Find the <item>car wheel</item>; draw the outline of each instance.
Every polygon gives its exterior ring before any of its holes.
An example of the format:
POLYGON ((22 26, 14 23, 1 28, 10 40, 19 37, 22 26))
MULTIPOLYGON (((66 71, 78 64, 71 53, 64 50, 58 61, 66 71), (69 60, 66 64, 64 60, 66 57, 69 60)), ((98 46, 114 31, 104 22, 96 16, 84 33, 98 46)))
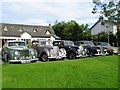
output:
POLYGON ((67 58, 65 57, 60 60, 65 60, 67 58))
POLYGON ((41 56, 41 60, 45 62, 46 61, 48 61, 48 58, 47 54, 43 53, 41 56))
POLYGON ((72 52, 71 51, 68 55, 68 59, 75 59, 76 57, 74 53, 72 52))
POLYGON ((8 59, 8 54, 6 52, 4 55, 3 62, 8 63, 10 63, 8 59))

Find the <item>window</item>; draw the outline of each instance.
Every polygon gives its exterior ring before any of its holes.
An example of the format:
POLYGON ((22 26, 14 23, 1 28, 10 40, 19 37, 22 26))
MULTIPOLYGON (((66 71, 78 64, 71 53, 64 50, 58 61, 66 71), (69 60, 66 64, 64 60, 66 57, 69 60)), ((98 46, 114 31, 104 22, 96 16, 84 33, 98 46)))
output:
POLYGON ((8 31, 8 27, 6 26, 3 30, 7 32, 8 31))
POLYGON ((33 32, 37 32, 37 29, 33 29, 33 32))
POLYGON ((48 35, 50 35, 52 33, 48 30, 46 30, 45 34, 48 35))
POLYGON ((23 32, 23 29, 21 28, 18 30, 21 32, 23 32))

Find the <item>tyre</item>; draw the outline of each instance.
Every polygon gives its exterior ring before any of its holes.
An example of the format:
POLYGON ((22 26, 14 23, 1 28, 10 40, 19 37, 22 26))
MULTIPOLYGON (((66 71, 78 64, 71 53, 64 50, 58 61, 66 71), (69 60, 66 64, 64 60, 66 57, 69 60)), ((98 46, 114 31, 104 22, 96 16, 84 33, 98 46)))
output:
POLYGON ((8 54, 6 52, 3 57, 2 55, 2 61, 5 63, 10 63, 8 59, 8 54))
POLYGON ((93 52, 91 52, 90 54, 90 58, 91 57, 95 56, 93 52))
POLYGON ((44 62, 48 61, 48 57, 47 54, 43 53, 41 55, 41 60, 44 62))
POLYGON ((68 59, 75 59, 76 57, 74 53, 73 52, 69 52, 68 55, 68 59))

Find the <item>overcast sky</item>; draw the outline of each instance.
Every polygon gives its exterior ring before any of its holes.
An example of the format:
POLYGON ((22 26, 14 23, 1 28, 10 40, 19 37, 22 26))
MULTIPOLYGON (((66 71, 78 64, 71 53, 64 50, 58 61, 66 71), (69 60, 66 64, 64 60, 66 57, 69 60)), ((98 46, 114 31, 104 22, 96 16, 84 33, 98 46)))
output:
POLYGON ((10 0, 1 0, 0 3, 0 22, 9 23, 26 24, 43 25, 48 25, 49 23, 53 24, 57 19, 58 22, 65 21, 75 20, 77 23, 82 24, 89 24, 89 28, 90 27, 98 20, 98 15, 95 15, 91 13, 92 9, 94 5, 92 2, 92 0, 10 0))

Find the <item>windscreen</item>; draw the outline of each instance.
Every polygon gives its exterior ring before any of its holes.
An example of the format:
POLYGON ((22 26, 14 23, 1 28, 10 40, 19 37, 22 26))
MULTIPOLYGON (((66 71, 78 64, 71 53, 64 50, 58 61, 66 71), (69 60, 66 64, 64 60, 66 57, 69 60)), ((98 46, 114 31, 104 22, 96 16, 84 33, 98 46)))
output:
POLYGON ((26 46, 25 42, 9 42, 8 46, 26 46))
POLYGON ((74 45, 73 41, 64 41, 64 44, 67 46, 74 46, 74 45))

